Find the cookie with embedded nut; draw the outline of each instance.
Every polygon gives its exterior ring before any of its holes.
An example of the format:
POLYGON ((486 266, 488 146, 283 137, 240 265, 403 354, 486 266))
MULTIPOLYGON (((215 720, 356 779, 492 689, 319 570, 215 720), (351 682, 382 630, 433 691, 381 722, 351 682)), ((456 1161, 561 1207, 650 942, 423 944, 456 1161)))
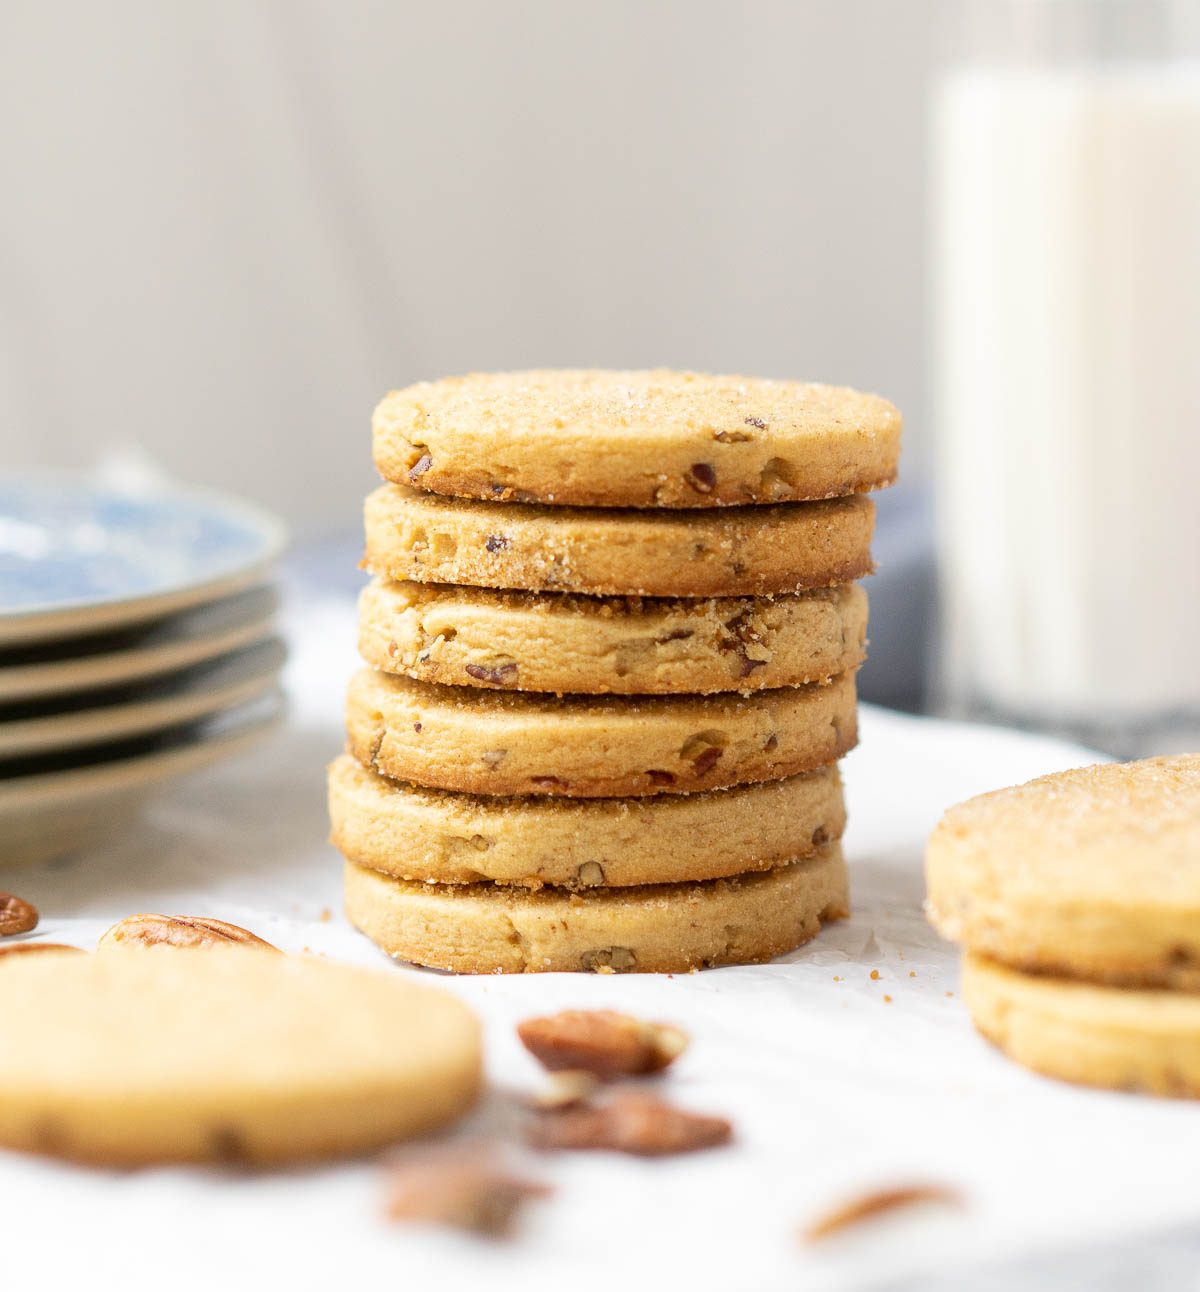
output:
POLYGON ((927 851, 928 913, 937 928, 971 952, 1017 968, 1107 983, 1200 989, 1200 754, 1079 768, 974 798, 948 811, 931 836, 927 851))
POLYGON ((373 424, 375 464, 386 479, 438 493, 485 499, 590 506, 693 508, 822 499, 880 488, 895 479, 903 419, 887 400, 845 388, 799 382, 669 371, 550 370, 471 375, 415 385, 388 395, 376 409, 373 424))
POLYGON ((858 495, 819 502, 700 511, 638 510, 498 504, 426 493, 392 484, 372 492, 365 503, 366 566, 391 579, 541 591, 683 597, 762 595, 797 591, 855 580, 873 572, 870 550, 875 508, 870 499, 858 495))
POLYGON ((346 712, 348 747, 358 762, 394 779, 473 794, 544 795, 590 798, 689 792, 782 778, 833 762, 851 749, 858 738, 854 673, 843 674, 826 684, 709 696, 565 697, 433 685, 364 668, 350 680, 346 712))
POLYGON ((463 885, 482 881, 535 888, 545 884, 578 888, 701 880, 772 867, 810 854, 826 842, 840 838, 846 818, 836 764, 781 780, 697 793, 610 799, 476 796, 390 781, 344 755, 331 765, 328 777, 332 843, 352 862, 408 881, 463 885))
POLYGON ((1172 1096, 1200 1097, 1200 997, 1193 992, 1098 985, 1049 975, 1022 973, 981 956, 968 955, 964 960, 961 993, 979 1031, 1015 1061, 1042 1074, 1080 1084, 1172 1096))
POLYGON ((824 681, 859 665, 866 656, 867 597, 856 583, 773 597, 678 599, 579 596, 572 594, 504 591, 375 579, 363 590, 359 603, 359 650, 367 662, 384 671, 442 684, 507 690, 591 694, 704 694, 774 688, 824 681))
POLYGON ((787 952, 816 935, 823 922, 848 914, 847 876, 839 844, 828 844, 807 859, 766 871, 697 883, 663 884, 571 892, 549 887, 536 891, 494 884, 444 885, 408 883, 347 862, 345 908, 351 921, 394 958, 461 972, 549 972, 553 971, 682 972, 716 965, 758 963, 787 952))
POLYGON ((481 1082, 480 1028, 469 1008, 447 993, 330 962, 227 946, 163 954, 117 949, 95 956, 56 953, 6 958, 0 964, 0 1006, 5 1040, 0 1049, 0 1145, 103 1165, 215 1161, 262 1164, 354 1154, 442 1127, 472 1106, 481 1082))

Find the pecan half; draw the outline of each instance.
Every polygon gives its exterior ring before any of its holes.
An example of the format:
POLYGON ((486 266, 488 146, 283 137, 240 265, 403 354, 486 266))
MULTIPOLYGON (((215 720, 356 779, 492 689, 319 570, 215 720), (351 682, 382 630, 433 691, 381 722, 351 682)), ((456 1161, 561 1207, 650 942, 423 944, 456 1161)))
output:
POLYGON ((732 1136, 731 1123, 723 1118, 695 1114, 678 1108, 655 1096, 638 1091, 629 1091, 618 1095, 602 1106, 578 1105, 542 1111, 533 1119, 528 1133, 529 1142, 535 1147, 546 1149, 599 1149, 643 1156, 663 1156, 714 1147, 728 1143, 732 1136))
POLYGON ((29 952, 56 951, 67 951, 83 953, 83 949, 65 944, 49 942, 23 942, 8 945, 0 946, 0 957, 29 952))
POLYGON ((37 925, 39 917, 37 909, 29 902, 11 893, 0 892, 0 936, 9 936, 33 930, 37 925))
POLYGON ((801 1237, 810 1242, 820 1241, 844 1229, 891 1211, 923 1203, 936 1203, 952 1207, 962 1207, 964 1199, 957 1189, 938 1184, 914 1184, 871 1191, 846 1201, 819 1216, 803 1228, 801 1237))
POLYGON ((539 1182, 524 1179, 506 1170, 488 1151, 459 1150, 415 1156, 395 1162, 388 1170, 386 1214, 392 1222, 412 1222, 448 1226, 491 1237, 504 1237, 511 1233, 518 1212, 527 1199, 547 1196, 552 1190, 539 1182))
POLYGON ((687 1049, 688 1037, 682 1030, 669 1024, 646 1022, 630 1015, 611 1010, 572 1010, 526 1020, 517 1026, 517 1034, 525 1046, 549 1071, 582 1070, 607 1080, 623 1076, 646 1074, 663 1070, 687 1049))
POLYGON ((506 663, 501 665, 491 666, 472 664, 465 665, 465 672, 471 677, 488 685, 505 686, 516 679, 518 668, 516 663, 506 663))
POLYGON ((240 944, 278 951, 274 946, 241 927, 208 917, 186 917, 143 913, 130 916, 111 927, 101 938, 97 947, 98 951, 119 947, 134 946, 148 947, 165 945, 179 947, 208 947, 232 944, 240 944))

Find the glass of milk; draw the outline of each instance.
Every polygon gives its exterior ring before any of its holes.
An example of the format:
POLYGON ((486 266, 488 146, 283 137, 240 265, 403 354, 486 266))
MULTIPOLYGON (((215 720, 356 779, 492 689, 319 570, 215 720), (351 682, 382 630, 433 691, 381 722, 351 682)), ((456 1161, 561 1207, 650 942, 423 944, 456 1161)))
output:
POLYGON ((1119 753, 1162 752, 1200 739, 1200 0, 982 0, 964 4, 967 52, 941 81, 934 98, 932 234, 936 455, 942 625, 937 687, 944 711, 1069 732, 1119 753))

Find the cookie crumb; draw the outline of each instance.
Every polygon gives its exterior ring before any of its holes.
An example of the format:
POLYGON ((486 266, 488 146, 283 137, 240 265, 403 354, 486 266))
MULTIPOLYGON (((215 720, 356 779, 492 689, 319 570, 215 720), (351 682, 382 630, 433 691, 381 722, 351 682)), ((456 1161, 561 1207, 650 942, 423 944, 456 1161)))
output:
POLYGON ((879 971, 877 969, 871 971, 869 977, 873 980, 878 980, 880 977, 879 971))

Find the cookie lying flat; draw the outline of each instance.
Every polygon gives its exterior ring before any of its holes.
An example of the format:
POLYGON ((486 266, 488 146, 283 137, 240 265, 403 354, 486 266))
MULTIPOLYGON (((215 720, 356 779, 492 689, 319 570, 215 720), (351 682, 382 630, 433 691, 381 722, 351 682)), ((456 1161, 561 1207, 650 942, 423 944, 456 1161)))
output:
POLYGON ((938 929, 970 950, 1016 967, 1112 983, 1162 985, 1200 989, 1200 754, 1081 768, 975 798, 949 810, 935 830, 927 847, 928 912, 938 929))
POLYGON ((962 994, 980 1032, 1020 1064, 1041 1073, 1074 1083, 1166 1095, 1200 1097, 1200 995, 1186 992, 1100 986, 1058 978, 1020 973, 981 957, 967 955, 963 963, 962 994))
POLYGON ((8 957, 0 966, 0 1145, 107 1165, 195 1161, 270 1163, 357 1153, 440 1127, 469 1109, 480 1087, 480 1027, 467 1007, 448 994, 329 962, 226 947, 158 952, 115 950, 99 956, 52 954, 8 957))
POLYGON ((346 912, 350 920, 390 955, 421 964, 464 972, 537 972, 591 970, 675 972, 726 964, 763 962, 814 937, 823 922, 848 915, 847 875, 838 844, 829 845, 807 860, 770 871, 702 883, 595 890, 582 894, 547 888, 535 892, 484 884, 451 887, 404 883, 348 863, 346 870, 346 912))
POLYGON ((333 844, 351 861, 405 880, 459 885, 484 881, 531 886, 622 886, 706 879, 763 869, 810 854, 825 841, 840 837, 846 819, 836 764, 783 780, 701 793, 621 799, 513 798, 466 795, 387 780, 344 755, 330 765, 329 800, 333 844))
POLYGON ((852 581, 872 572, 870 545, 875 505, 862 495, 812 503, 688 512, 561 508, 491 503, 426 493, 388 484, 368 496, 365 509, 366 565, 391 579, 516 589, 649 596, 722 596, 790 592, 852 581))
POLYGON ((580 505, 687 508, 828 498, 881 487, 895 479, 902 418, 888 401, 840 387, 663 370, 625 372, 566 370, 473 375, 414 385, 385 397, 373 419, 375 463, 385 478, 440 493, 485 499, 580 505))
POLYGON ((598 697, 508 693, 432 685, 363 668, 350 681, 346 710, 349 750, 359 762, 393 778, 432 787, 477 794, 605 797, 690 792, 790 776, 835 761, 855 745, 857 734, 855 679, 851 671, 823 685, 711 696, 598 697))
POLYGON ((858 665, 865 657, 867 594, 855 583, 779 597, 693 600, 583 597, 570 594, 499 591, 375 579, 362 592, 359 603, 359 649, 366 661, 382 670, 449 685, 566 693, 654 694, 747 691, 825 681, 858 665))

